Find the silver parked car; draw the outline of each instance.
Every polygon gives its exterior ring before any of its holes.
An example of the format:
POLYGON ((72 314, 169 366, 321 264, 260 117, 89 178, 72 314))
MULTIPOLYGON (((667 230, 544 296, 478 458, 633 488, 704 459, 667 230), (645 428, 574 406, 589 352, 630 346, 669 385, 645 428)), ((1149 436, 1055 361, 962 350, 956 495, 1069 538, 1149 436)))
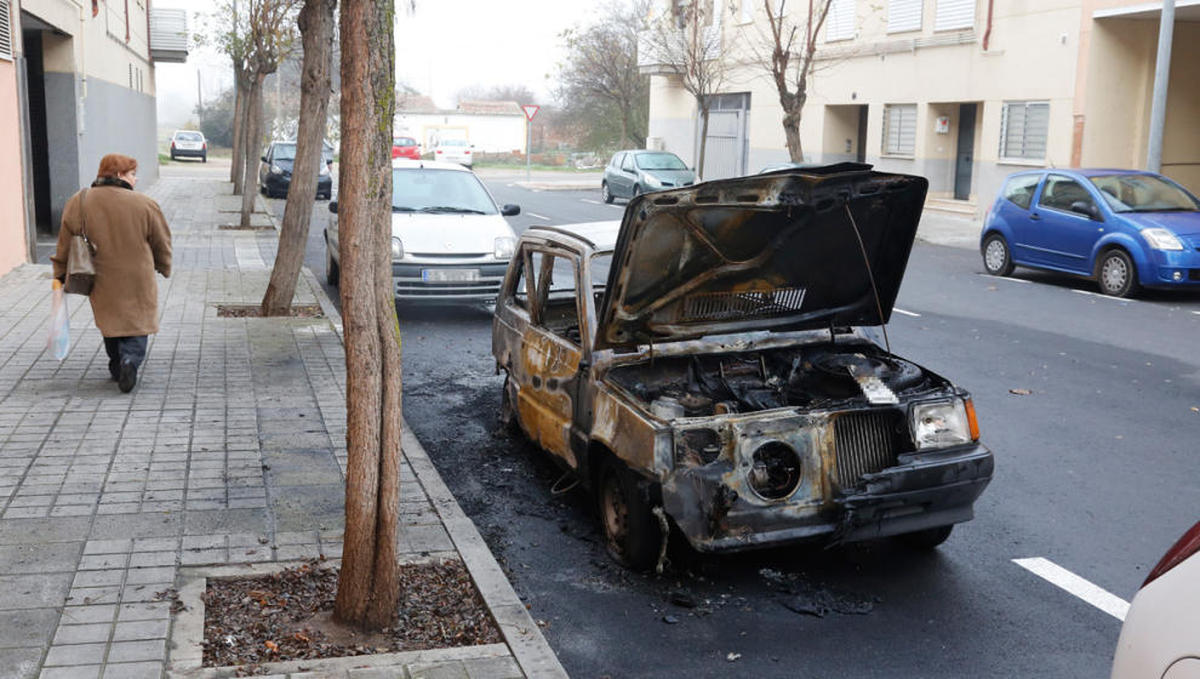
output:
POLYGON ((643 193, 691 185, 695 183, 695 173, 677 156, 671 152, 643 150, 626 150, 615 153, 605 169, 601 187, 604 201, 611 204, 615 198, 633 198, 643 193))

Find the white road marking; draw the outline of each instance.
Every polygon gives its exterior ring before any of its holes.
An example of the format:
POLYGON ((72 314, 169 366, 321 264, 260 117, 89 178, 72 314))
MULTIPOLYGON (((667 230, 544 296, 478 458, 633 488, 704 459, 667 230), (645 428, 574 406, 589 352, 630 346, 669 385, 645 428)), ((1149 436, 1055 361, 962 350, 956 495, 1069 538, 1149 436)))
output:
POLYGON ((524 213, 531 217, 547 221, 551 221, 549 217, 543 216, 535 213, 529 212, 524 213))
POLYGON ((1001 276, 996 276, 988 274, 978 274, 983 277, 1010 282, 1028 284, 1032 282, 1024 279, 1005 277, 1001 276))
POLYGON ((580 199, 582 202, 599 205, 602 205, 605 204, 600 201, 589 199, 580 199))
POLYGON ((1131 604, 1081 577, 1042 557, 1015 559, 1011 561, 1119 620, 1123 621, 1131 604))
POLYGON ((607 206, 618 209, 623 210, 626 208, 622 205, 610 204, 607 206))
POLYGON ((1194 310, 1190 312, 1197 315, 1200 315, 1200 311, 1199 311, 1194 310))
POLYGON ((1121 298, 1094 292, 1085 290, 1072 289, 1072 292, 1079 294, 1123 303, 1124 304, 1128 304, 1137 301, 1124 298, 1121 298))
POLYGON ((893 306, 893 311, 907 316, 914 317, 920 317, 921 314, 894 307, 893 306))

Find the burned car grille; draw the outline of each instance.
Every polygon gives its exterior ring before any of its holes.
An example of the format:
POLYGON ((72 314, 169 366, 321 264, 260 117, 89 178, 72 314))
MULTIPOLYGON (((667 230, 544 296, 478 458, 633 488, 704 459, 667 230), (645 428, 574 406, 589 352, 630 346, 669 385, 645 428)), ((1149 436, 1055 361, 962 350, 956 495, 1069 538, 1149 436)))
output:
POLYGON ((900 447, 897 440, 897 433, 903 417, 899 411, 893 410, 845 413, 835 419, 836 481, 841 490, 851 488, 859 483, 863 475, 877 472, 896 464, 900 447))

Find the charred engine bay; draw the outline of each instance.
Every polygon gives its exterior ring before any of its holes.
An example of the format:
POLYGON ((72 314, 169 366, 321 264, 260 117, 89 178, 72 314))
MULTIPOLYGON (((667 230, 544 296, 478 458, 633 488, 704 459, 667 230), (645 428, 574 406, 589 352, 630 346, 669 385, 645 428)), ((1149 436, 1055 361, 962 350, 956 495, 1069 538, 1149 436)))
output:
POLYGON ((811 409, 827 409, 862 406, 870 402, 862 384, 879 382, 898 397, 946 386, 941 379, 925 371, 915 364, 890 354, 869 343, 824 344, 737 353, 658 358, 642 363, 613 368, 608 379, 649 406, 654 413, 666 417, 700 417, 792 407, 811 409))

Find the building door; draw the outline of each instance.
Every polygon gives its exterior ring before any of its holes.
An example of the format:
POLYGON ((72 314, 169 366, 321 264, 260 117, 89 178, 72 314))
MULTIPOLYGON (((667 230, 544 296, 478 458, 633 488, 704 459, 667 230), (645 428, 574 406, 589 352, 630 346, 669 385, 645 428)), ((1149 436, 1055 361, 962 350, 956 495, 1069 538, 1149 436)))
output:
POLYGON ((868 122, 869 120, 868 105, 860 105, 858 112, 859 114, 857 128, 856 162, 864 163, 866 159, 866 149, 868 122))
POLYGON ((959 200, 968 200, 971 192, 977 104, 973 103, 965 103, 959 105, 958 126, 958 136, 956 158, 954 186, 954 199, 959 200))
MULTIPOLYGON (((747 124, 750 101, 749 93, 713 95, 710 99, 709 119, 705 145, 705 156, 702 176, 704 181, 746 175, 746 163, 748 152, 747 124)), ((697 138, 704 122, 698 120, 697 138)))
MULTIPOLYGON (((30 152, 34 220, 38 234, 49 235, 56 231, 51 212, 51 190, 49 152, 47 129, 47 106, 44 77, 43 54, 43 32, 39 30, 26 30, 21 34, 24 47, 26 75, 24 80, 27 88, 28 141, 30 152)), ((23 14, 23 22, 29 21, 23 14)))

